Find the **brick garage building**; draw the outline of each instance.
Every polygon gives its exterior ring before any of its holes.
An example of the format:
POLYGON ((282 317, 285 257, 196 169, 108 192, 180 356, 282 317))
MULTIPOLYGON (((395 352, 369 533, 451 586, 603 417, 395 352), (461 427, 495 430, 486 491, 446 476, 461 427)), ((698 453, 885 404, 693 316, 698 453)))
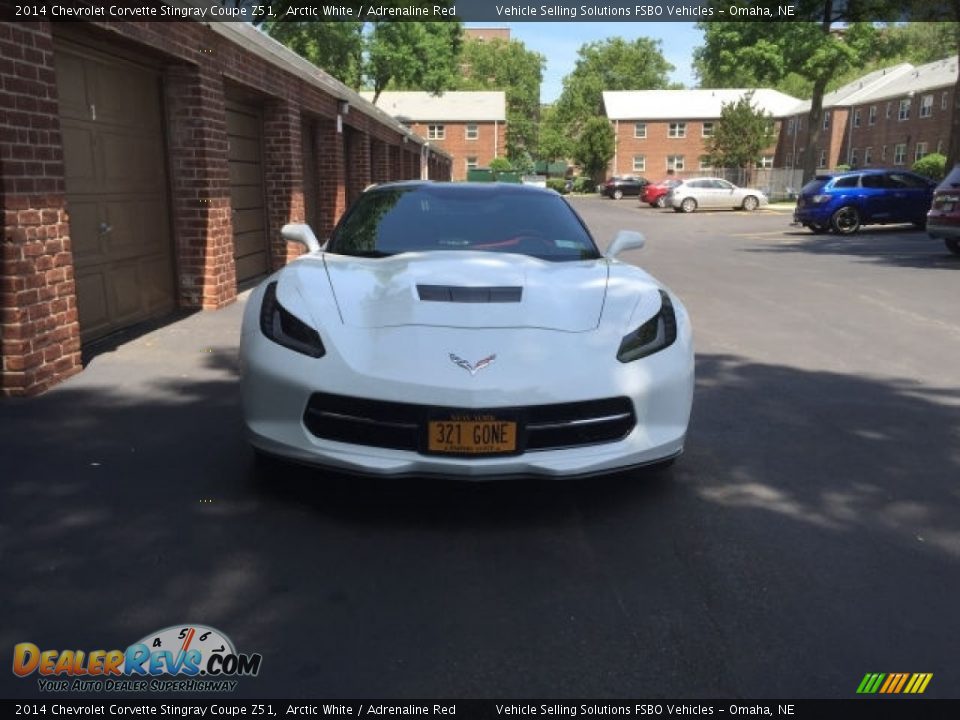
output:
POLYGON ((81 345, 177 308, 218 309, 234 301, 239 285, 283 265, 301 250, 280 240, 279 227, 290 221, 309 221, 321 238, 327 235, 347 204, 371 182, 422 177, 450 179, 451 159, 363 98, 247 24, 179 22, 0 23, 0 196, 4 225, 0 272, 0 393, 8 395, 32 395, 81 370, 81 345))
MULTIPOLYGON (((614 126, 616 146, 614 156, 608 169, 609 175, 630 175, 647 176, 655 182, 669 173, 691 176, 711 169, 705 159, 706 144, 720 120, 723 104, 737 102, 748 90, 743 89, 604 91, 603 100, 606 114, 614 126)), ((800 100, 771 89, 758 89, 753 93, 752 104, 780 119, 790 109, 798 105, 800 100)), ((775 142, 765 152, 765 166, 774 166, 775 142)), ((774 131, 779 134, 779 119, 774 131)))
MULTIPOLYGON (((425 138, 431 147, 439 148, 452 157, 452 180, 465 180, 468 169, 487 167, 493 158, 505 156, 506 136, 506 104, 505 93, 501 91, 453 91, 437 96, 424 92, 387 91, 382 93, 377 100, 377 106, 407 125, 412 131, 425 138)), ((364 93, 365 98, 372 99, 372 93, 364 93)))

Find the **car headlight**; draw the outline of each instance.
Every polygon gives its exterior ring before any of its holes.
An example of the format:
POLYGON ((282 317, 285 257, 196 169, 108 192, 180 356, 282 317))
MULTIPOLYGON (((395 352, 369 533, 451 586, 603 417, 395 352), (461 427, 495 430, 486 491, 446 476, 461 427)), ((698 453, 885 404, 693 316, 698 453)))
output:
POLYGON ((660 310, 657 314, 634 331, 624 337, 618 351, 617 358, 620 362, 627 363, 650 355, 668 347, 676 341, 677 331, 677 323, 674 309, 666 291, 660 290, 662 305, 660 310))
POLYGON ((260 329, 267 338, 287 348, 314 358, 319 358, 325 356, 325 349, 317 331, 286 310, 278 301, 276 295, 277 282, 271 282, 265 290, 260 315, 260 329))
POLYGON ((816 204, 820 204, 828 202, 831 198, 831 196, 826 194, 817 194, 812 197, 812 202, 816 204))

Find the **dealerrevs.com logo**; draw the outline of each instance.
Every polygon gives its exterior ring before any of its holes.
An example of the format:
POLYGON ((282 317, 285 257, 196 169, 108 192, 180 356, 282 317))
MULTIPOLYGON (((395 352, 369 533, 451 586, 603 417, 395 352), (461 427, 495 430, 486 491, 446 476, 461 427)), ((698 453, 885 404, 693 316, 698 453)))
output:
POLYGON ((230 639, 223 633, 211 627, 193 624, 169 627, 151 634, 122 650, 41 650, 35 643, 23 642, 13 646, 13 673, 19 677, 27 678, 37 674, 40 692, 71 692, 220 691, 227 692, 235 690, 238 684, 237 677, 254 677, 259 673, 262 655, 238 653, 230 639))

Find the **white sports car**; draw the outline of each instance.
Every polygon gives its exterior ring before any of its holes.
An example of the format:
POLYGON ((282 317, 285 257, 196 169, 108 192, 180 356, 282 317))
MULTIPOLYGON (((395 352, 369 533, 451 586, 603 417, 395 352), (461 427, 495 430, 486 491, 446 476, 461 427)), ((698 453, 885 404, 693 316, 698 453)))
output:
POLYGON ((437 475, 466 478, 591 475, 672 461, 683 449, 692 404, 694 365, 690 320, 678 298, 644 271, 615 259, 617 253, 644 245, 640 233, 621 231, 603 255, 580 218, 560 195, 551 190, 493 183, 453 184, 414 181, 381 185, 367 190, 344 216, 323 248, 306 225, 286 225, 283 236, 304 243, 311 251, 269 277, 250 294, 244 317, 241 346, 243 412, 251 444, 264 454, 360 474, 380 476, 437 475))

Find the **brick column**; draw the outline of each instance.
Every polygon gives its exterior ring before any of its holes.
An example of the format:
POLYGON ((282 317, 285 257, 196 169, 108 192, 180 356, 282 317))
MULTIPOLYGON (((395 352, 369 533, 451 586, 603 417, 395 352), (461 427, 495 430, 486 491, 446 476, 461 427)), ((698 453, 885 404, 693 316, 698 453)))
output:
POLYGON ((391 145, 388 149, 390 176, 389 177, 390 180, 399 180, 403 178, 402 154, 399 146, 391 145))
POLYGON ((81 370, 79 325, 66 204, 63 153, 51 32, 49 23, 0 23, 0 199, 4 228, 0 257, 0 393, 7 395, 34 395, 81 370))
POLYGON ((346 199, 343 134, 336 131, 336 119, 321 119, 316 122, 316 135, 314 145, 318 164, 317 191, 318 227, 314 229, 321 242, 330 235, 334 226, 346 209, 346 199))
POLYGON ((353 203, 371 182, 371 159, 370 138, 366 132, 355 130, 347 130, 345 127, 344 131, 351 133, 347 146, 348 154, 347 161, 350 165, 350 170, 348 174, 349 182, 347 189, 347 198, 349 203, 353 203))
POLYGON ((265 107, 264 122, 265 157, 264 178, 267 198, 268 234, 271 252, 271 267, 275 271, 305 251, 302 245, 286 242, 281 236, 280 231, 284 224, 291 222, 304 222, 305 216, 303 189, 303 158, 300 107, 287 101, 278 101, 265 107))
POLYGON ((376 140, 371 140, 371 172, 372 182, 380 183, 388 181, 390 178, 389 157, 387 144, 382 141, 376 140))
POLYGON ((168 145, 171 173, 171 201, 176 243, 176 258, 180 307, 216 309, 233 302, 236 297, 236 274, 233 246, 225 102, 222 79, 206 67, 177 67, 167 68, 164 81, 167 112, 168 145))

